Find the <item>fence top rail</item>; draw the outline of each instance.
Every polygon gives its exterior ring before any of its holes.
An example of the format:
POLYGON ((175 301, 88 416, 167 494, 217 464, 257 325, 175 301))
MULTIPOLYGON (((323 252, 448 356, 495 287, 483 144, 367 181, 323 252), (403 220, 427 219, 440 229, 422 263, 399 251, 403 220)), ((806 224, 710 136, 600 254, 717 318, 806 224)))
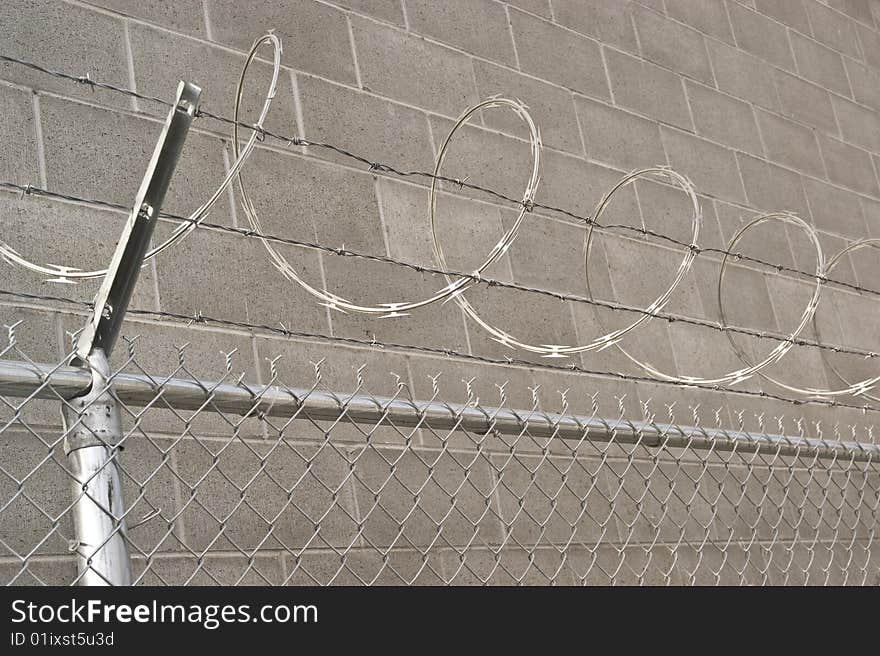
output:
MULTIPOLYGON (((641 445, 798 456, 812 455, 845 461, 880 462, 880 444, 752 432, 745 430, 671 424, 583 415, 546 412, 539 409, 523 409, 362 394, 337 393, 308 388, 217 382, 119 372, 111 377, 113 393, 124 404, 139 407, 151 405, 160 397, 163 403, 180 410, 205 410, 257 417, 293 417, 318 421, 336 421, 342 416, 349 422, 368 425, 386 423, 401 427, 454 431, 463 430, 477 434, 518 435, 526 433, 535 438, 583 439, 641 445)), ((74 397, 87 391, 92 383, 92 376, 86 369, 70 366, 58 366, 0 359, 0 396, 58 399, 74 397)))

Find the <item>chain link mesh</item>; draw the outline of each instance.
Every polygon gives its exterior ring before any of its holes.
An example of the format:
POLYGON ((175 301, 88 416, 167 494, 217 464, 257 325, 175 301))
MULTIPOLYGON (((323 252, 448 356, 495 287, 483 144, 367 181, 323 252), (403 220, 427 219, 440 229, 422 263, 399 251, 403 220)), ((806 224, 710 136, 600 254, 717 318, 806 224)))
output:
MULTIPOLYGON (((704 585, 880 584, 880 547, 876 533, 880 495, 880 468, 871 430, 822 429, 805 420, 758 418, 707 408, 652 407, 609 396, 576 399, 563 392, 553 395, 498 387, 492 400, 478 381, 429 380, 430 398, 412 403, 409 418, 391 401, 414 401, 413 386, 405 377, 357 368, 344 390, 327 382, 334 362, 299 363, 291 379, 274 360, 262 385, 254 386, 236 371, 236 355, 217 356, 220 375, 209 382, 192 367, 186 347, 176 350, 176 365, 159 372, 150 367, 154 354, 131 340, 117 351, 110 383, 122 413, 123 435, 109 450, 121 473, 125 510, 116 515, 130 550, 133 583, 156 585, 509 584, 704 585), (752 437, 726 442, 681 437, 716 430, 752 437), (421 410, 428 402, 449 411, 442 429, 421 410), (465 413, 484 410, 487 430, 474 430, 465 413), (336 412, 313 412, 318 397, 335 399, 336 412), (573 417, 585 427, 576 438, 560 427, 573 417), (789 436, 776 447, 755 437, 760 434, 789 436), (512 410, 520 419, 516 430, 499 418, 512 410), (280 409, 275 399, 286 394, 297 402, 280 409), (512 398, 533 398, 532 405, 513 407, 512 398), (364 411, 364 400, 374 399, 374 412, 364 411)), ((4 584, 77 584, 77 554, 86 558, 101 546, 76 543, 70 510, 83 490, 73 490, 59 409, 70 398, 77 379, 64 357, 52 366, 32 360, 23 326, 18 325, 0 349, 0 360, 37 372, 28 386, 0 376, 0 568, 4 584)))

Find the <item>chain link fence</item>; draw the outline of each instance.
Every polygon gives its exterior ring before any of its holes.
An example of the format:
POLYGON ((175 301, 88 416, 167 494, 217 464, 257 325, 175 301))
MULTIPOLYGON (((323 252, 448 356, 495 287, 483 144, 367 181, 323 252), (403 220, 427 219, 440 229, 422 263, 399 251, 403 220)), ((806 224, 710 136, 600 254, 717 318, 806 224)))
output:
POLYGON ((131 339, 117 349, 109 376, 97 378, 65 357, 53 363, 37 362, 29 352, 29 325, 11 326, 0 350, 0 569, 5 584, 75 584, 102 572, 101 552, 120 537, 127 548, 132 583, 158 585, 207 584, 433 584, 709 584, 877 584, 880 559, 876 530, 880 500, 880 449, 869 432, 823 431, 805 420, 760 424, 758 430, 746 430, 748 422, 721 409, 695 408, 676 418, 676 408, 634 407, 624 399, 575 398, 561 390, 554 405, 533 390, 531 407, 510 407, 513 391, 500 386, 491 400, 476 380, 432 379, 428 398, 416 399, 407 378, 359 368, 344 389, 328 386, 326 373, 334 362, 298 363, 289 379, 276 359, 262 384, 237 373, 237 354, 217 355, 222 374, 209 382, 191 371, 185 347, 176 351, 177 366, 153 370, 154 354, 131 339), (99 379, 121 411, 122 427, 117 439, 94 431, 109 455, 104 467, 118 467, 122 501, 103 504, 95 488, 98 472, 86 479, 71 471, 70 438, 105 408, 95 402, 76 408, 78 419, 65 427, 59 410, 91 387, 99 379), (97 545, 76 540, 75 516, 85 499, 110 522, 107 539, 97 545))

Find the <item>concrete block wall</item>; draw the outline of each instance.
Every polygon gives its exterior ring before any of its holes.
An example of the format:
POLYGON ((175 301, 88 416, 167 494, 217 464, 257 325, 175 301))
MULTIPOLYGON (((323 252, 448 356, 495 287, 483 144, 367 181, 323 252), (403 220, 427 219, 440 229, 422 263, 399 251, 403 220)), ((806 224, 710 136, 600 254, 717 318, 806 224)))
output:
MULTIPOLYGON (((526 102, 544 138, 538 201, 584 216, 623 174, 640 166, 669 165, 695 182, 704 216, 699 245, 722 249, 740 226, 761 211, 792 210, 817 229, 827 257, 858 238, 880 236, 880 2, 862 1, 607 0, 326 0, 134 2, 127 0, 7 0, 0 5, 0 53, 168 99, 181 77, 204 86, 204 109, 231 116, 236 81, 253 38, 272 28, 284 43, 282 82, 267 125, 273 132, 332 143, 402 170, 431 170, 435 154, 459 113, 479 100, 499 93, 526 102)), ((673 454, 520 441, 516 444, 383 428, 367 436, 349 424, 332 428, 334 447, 313 457, 327 426, 280 426, 155 410, 142 418, 123 459, 136 517, 158 508, 160 516, 132 532, 145 582, 390 582, 609 582, 612 572, 622 582, 713 582, 716 561, 723 582, 877 581, 877 471, 869 468, 848 478, 840 464, 825 489, 800 461, 751 464, 686 452, 692 473, 673 454), (796 495, 789 468, 810 481, 798 487, 818 518, 781 517, 796 495), (827 500, 830 487, 849 500, 838 509, 827 500), (253 489, 242 506, 240 487, 257 474, 253 489), (427 482, 412 516, 412 491, 427 482), (835 545, 856 533, 851 552, 835 545), (441 523, 443 536, 424 556, 441 523), (852 522, 842 508, 862 508, 852 522)), ((509 351, 448 303, 393 320, 332 313, 277 273, 257 240, 203 228, 145 268, 131 306, 137 309, 216 318, 342 338, 440 348, 499 362, 278 335, 269 330, 131 314, 125 333, 139 336, 136 364, 152 373, 180 372, 177 347, 187 343, 186 372, 209 380, 224 376, 227 352, 248 381, 269 381, 272 357, 285 384, 308 387, 322 358, 324 387, 353 390, 360 365, 367 390, 389 395, 401 379, 419 399, 433 394, 431 376, 440 373, 441 400, 466 401, 468 379, 482 403, 497 404, 503 382, 508 406, 530 407, 534 388, 544 410, 558 410, 563 389, 573 412, 602 415, 709 423, 871 441, 875 413, 788 403, 736 392, 791 393, 756 377, 731 389, 697 390, 615 377, 642 371, 614 349, 586 354, 573 363, 597 375, 548 369, 547 360, 509 351), (534 364, 504 364, 512 356, 534 364)), ((158 104, 65 81, 10 63, 0 63, 0 178, 87 199, 130 203, 165 114, 158 104)), ((384 175, 327 152, 266 139, 244 169, 267 233, 431 265, 426 179, 384 175)), ((32 402, 4 436, 5 498, 26 490, 0 517, 3 536, 15 535, 0 562, 9 579, 21 570, 20 556, 40 543, 19 581, 70 579, 66 521, 54 527, 45 513, 66 504, 61 470, 25 477, 51 450, 29 432, 51 437, 58 428, 56 407, 32 402)), ((125 214, 88 202, 70 202, 0 191, 2 239, 32 259, 84 267, 107 263, 125 214)), ((525 341, 540 344, 586 342, 630 316, 523 292, 479 286, 467 294, 481 316, 525 341)), ((510 254, 487 272, 493 277, 561 292, 584 293, 583 224, 563 213, 530 212, 510 254)), ((486 111, 454 140, 443 173, 519 198, 531 167, 526 132, 511 112, 486 111)), ((683 254, 668 244, 602 232, 589 263, 596 297, 645 307, 668 285, 683 254)), ((309 282, 369 303, 421 297, 446 284, 442 278, 382 264, 289 247, 282 251, 309 282)), ((795 325, 811 290, 804 278, 740 262, 731 268, 724 292, 729 320, 740 326, 786 334, 795 325)), ((739 367, 723 334, 691 325, 654 320, 626 339, 630 353, 669 373, 711 376, 739 367)), ((515 206, 444 184, 438 203, 439 234, 452 268, 472 270, 516 217, 515 206)), ((228 126, 200 118, 191 134, 164 209, 187 214, 209 195, 233 159, 228 126)), ((57 362, 86 315, 73 304, 0 295, 0 321, 16 323, 21 350, 36 361, 57 362)), ((666 185, 642 181, 616 195, 604 221, 646 228, 689 242, 691 222, 686 198, 666 185)), ((824 341, 865 349, 876 348, 880 297, 827 286, 816 318, 824 341)), ((758 227, 738 247, 746 255, 808 271, 816 266, 810 243, 794 226, 758 227)), ((718 258, 702 253, 666 310, 688 317, 716 320, 718 258)), ((792 385, 827 386, 839 383, 816 349, 798 348, 767 372, 792 385)), ((5 263, 0 269, 0 290, 90 300, 98 283, 58 287, 5 263)), ((865 249, 840 262, 831 277, 880 291, 876 249, 865 249)), ((238 190, 227 193, 208 219, 215 224, 247 227, 238 190)), ((248 82, 247 116, 255 117, 271 68, 262 60, 248 82)), ((834 366, 850 378, 866 378, 875 363, 832 353, 834 366)), ((776 343, 736 337, 756 357, 776 343)))

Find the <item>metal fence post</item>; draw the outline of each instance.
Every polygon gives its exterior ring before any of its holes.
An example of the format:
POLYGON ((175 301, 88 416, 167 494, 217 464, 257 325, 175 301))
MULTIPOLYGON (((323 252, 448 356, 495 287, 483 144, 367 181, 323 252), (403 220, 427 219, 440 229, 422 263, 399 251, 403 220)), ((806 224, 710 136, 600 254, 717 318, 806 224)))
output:
POLYGON ((201 90, 195 85, 180 81, 175 102, 167 118, 109 267, 96 297, 94 309, 88 324, 79 334, 73 363, 91 370, 92 383, 88 393, 65 401, 62 407, 65 432, 64 446, 73 480, 74 551, 78 554, 78 584, 83 585, 130 585, 131 579, 121 475, 117 461, 123 436, 120 410, 112 389, 112 374, 109 359, 120 329, 169 184, 181 152, 186 135, 197 111, 201 90))

